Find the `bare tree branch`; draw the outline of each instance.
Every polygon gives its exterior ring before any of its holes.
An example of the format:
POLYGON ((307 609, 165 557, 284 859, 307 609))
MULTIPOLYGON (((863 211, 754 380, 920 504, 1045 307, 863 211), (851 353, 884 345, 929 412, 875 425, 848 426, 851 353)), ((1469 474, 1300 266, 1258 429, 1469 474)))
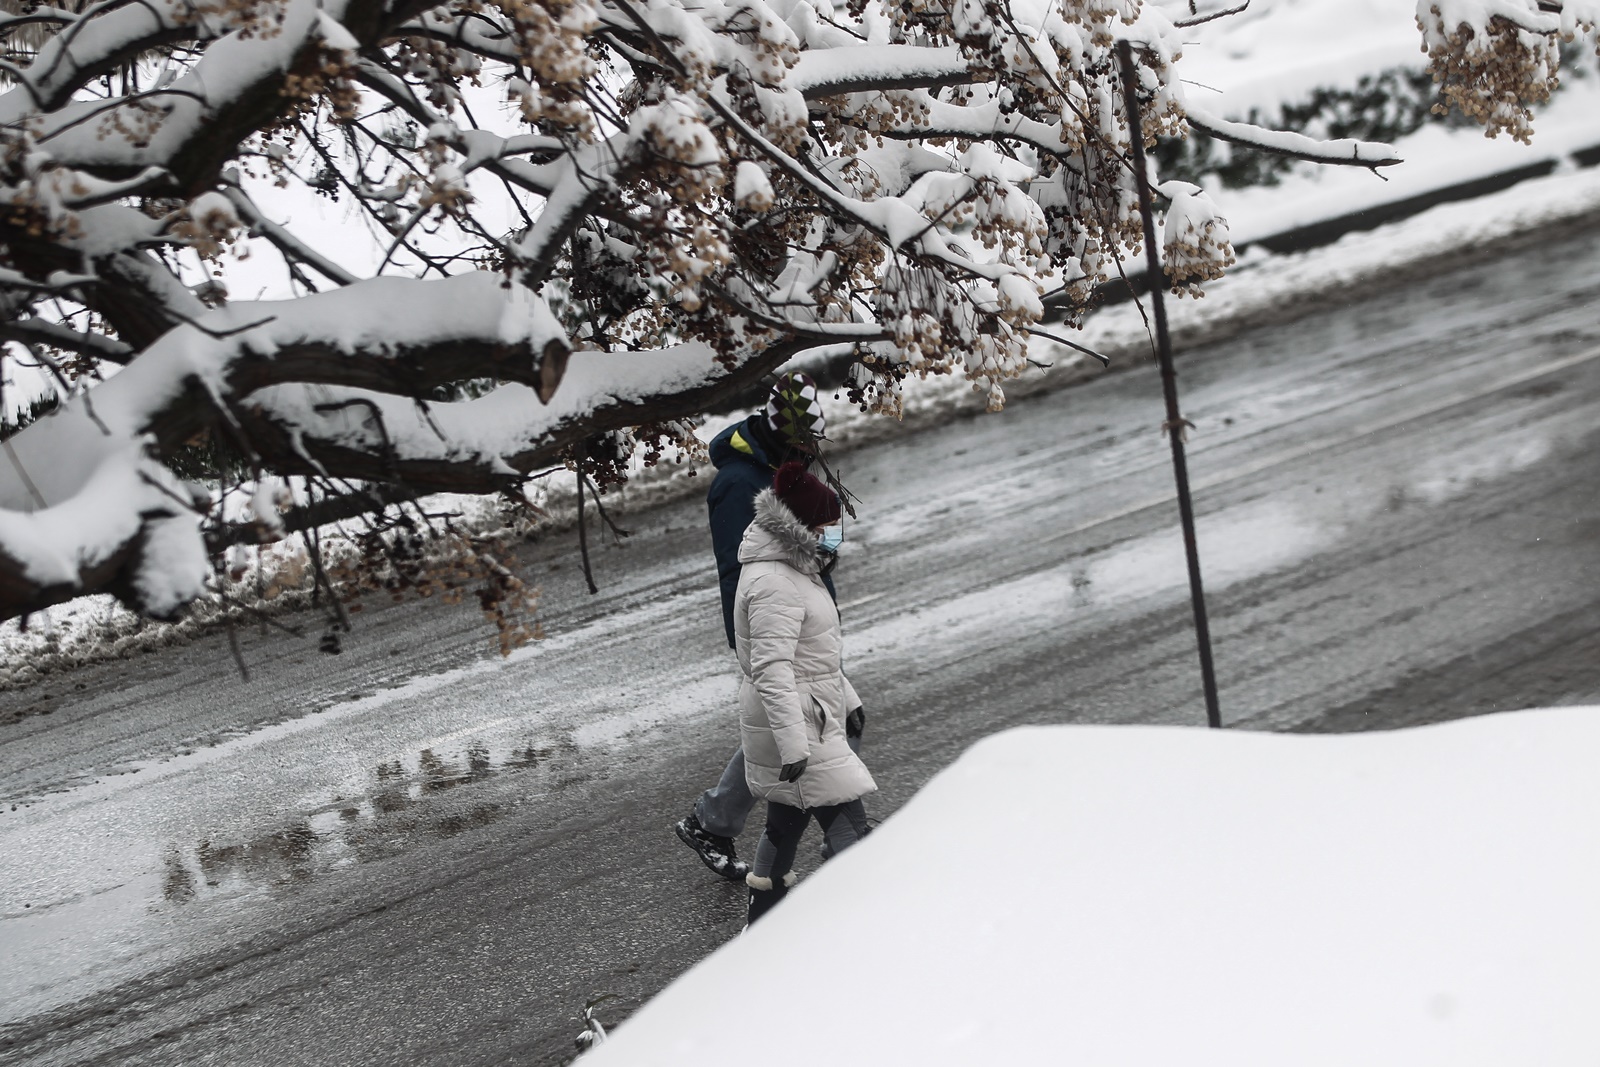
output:
POLYGON ((23 318, 0 323, 0 340, 14 341, 25 344, 43 344, 75 352, 118 365, 126 365, 135 354, 132 347, 102 334, 78 331, 51 321, 35 318, 23 318))
POLYGON ((1174 20, 1174 25, 1180 28, 1188 28, 1242 13, 1249 8, 1249 0, 1245 0, 1236 6, 1202 13, 1195 10, 1195 5, 1191 3, 1191 17, 1179 19, 1174 20))

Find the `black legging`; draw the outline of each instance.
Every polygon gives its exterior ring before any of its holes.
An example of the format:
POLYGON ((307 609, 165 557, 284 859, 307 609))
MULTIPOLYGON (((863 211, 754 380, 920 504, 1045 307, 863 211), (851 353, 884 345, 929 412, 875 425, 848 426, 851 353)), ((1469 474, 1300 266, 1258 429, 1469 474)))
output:
POLYGON ((774 851, 770 870, 761 871, 762 850, 758 849, 757 875, 772 878, 775 886, 792 870, 800 842, 811 816, 815 816, 825 836, 834 822, 844 811, 844 805, 826 805, 807 810, 769 800, 764 835, 772 844, 774 851))
POLYGON ((845 805, 832 805, 806 810, 769 800, 765 827, 752 872, 757 877, 769 878, 771 888, 762 890, 752 886, 747 913, 747 924, 752 923, 781 900, 787 894, 788 886, 785 880, 792 870, 799 844, 810 818, 814 815, 825 834, 844 811, 845 805))

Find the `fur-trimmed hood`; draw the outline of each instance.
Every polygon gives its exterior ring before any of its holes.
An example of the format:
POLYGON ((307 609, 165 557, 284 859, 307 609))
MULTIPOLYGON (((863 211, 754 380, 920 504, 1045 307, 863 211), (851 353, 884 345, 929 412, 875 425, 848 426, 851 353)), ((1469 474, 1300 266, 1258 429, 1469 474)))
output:
POLYGON ((761 490, 755 499, 755 517, 746 531, 737 556, 742 564, 769 560, 785 563, 804 574, 815 574, 821 569, 817 554, 818 535, 805 525, 782 501, 772 489, 761 490))

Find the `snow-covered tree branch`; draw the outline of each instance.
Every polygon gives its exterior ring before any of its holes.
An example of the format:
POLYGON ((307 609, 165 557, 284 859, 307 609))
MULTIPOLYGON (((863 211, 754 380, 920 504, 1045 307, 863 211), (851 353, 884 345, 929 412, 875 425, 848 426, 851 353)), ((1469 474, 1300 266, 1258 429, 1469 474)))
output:
MULTIPOLYGON (((57 409, 9 436, 0 462, 0 619, 89 591, 110 590, 149 614, 170 614, 201 593, 218 546, 240 540, 209 489, 181 478, 175 458, 202 441, 229 451, 251 480, 281 474, 322 480, 341 502, 303 515, 350 515, 430 491, 507 492, 537 470, 632 446, 631 426, 676 427, 807 349, 856 345, 855 397, 893 412, 906 375, 964 373, 1000 407, 1004 382, 1022 372, 1047 291, 1080 322, 1095 289, 1142 240, 1113 48, 1120 37, 1136 45, 1145 140, 1183 136, 1190 121, 1239 143, 1325 162, 1373 167, 1395 162, 1384 146, 1289 137, 1191 112, 1179 80, 1180 32, 1160 8, 1133 0, 1050 0, 1046 3, 834 0, 89 0, 62 6, 0 0, 0 334, 8 381, 30 366, 55 389, 57 409)), ((1481 57, 1460 27, 1486 12, 1479 33, 1543 57, 1540 43, 1593 22, 1588 7, 1440 0, 1420 19, 1462 102, 1481 57)), ((1170 182, 1167 246, 1173 283, 1192 291, 1231 261, 1225 225, 1196 186, 1170 182)))

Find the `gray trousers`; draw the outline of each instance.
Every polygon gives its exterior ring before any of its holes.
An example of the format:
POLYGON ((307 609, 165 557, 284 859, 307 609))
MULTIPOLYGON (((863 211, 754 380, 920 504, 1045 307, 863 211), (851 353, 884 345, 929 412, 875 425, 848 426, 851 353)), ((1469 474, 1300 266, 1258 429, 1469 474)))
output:
MULTIPOLYGON (((716 785, 704 792, 696 802, 694 813, 703 829, 713 835, 734 838, 739 837, 757 801, 747 785, 742 745, 732 756, 716 785)), ((858 799, 843 806, 843 818, 834 819, 826 835, 824 850, 827 855, 837 854, 867 832, 867 818, 863 802, 858 799)), ((859 754, 860 738, 848 738, 851 749, 859 754)))

